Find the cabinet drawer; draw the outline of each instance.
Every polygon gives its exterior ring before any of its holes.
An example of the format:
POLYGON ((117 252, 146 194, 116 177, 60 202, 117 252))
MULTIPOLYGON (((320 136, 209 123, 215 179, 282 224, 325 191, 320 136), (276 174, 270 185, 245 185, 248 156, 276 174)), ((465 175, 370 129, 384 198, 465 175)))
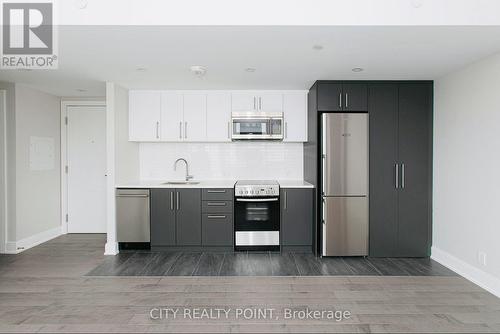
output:
POLYGON ((202 221, 202 245, 207 246, 232 246, 233 242, 233 218, 232 214, 203 214, 202 221))
POLYGON ((211 201, 202 201, 202 212, 205 213, 232 213, 233 211, 233 202, 231 201, 209 200, 211 201))
POLYGON ((221 200, 232 201, 233 199, 234 193, 234 189, 230 188, 208 188, 202 190, 202 200, 208 201, 209 200, 221 200))

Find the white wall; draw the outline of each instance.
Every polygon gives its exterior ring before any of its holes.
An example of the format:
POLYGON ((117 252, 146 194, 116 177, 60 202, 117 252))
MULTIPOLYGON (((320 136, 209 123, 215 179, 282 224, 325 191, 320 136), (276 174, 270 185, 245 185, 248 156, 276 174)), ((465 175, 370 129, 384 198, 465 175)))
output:
POLYGON ((16 224, 16 242, 47 231, 60 228, 60 117, 60 98, 44 93, 22 85, 16 85, 16 224), (32 136, 54 139, 55 155, 53 159, 54 163, 52 168, 45 170, 33 170, 30 166, 30 140, 32 136))
POLYGON ((264 179, 303 180, 303 143, 264 142, 236 142, 232 143, 140 143, 140 179, 148 180, 183 179, 185 175, 185 167, 180 165, 176 172, 173 168, 175 160, 182 157, 189 161, 190 174, 194 175, 195 179, 208 180, 235 179, 264 179))
POLYGON ((7 140, 6 144, 7 164, 7 177, 6 181, 7 193, 7 219, 6 223, 7 227, 7 251, 14 252, 16 248, 15 244, 16 236, 16 212, 15 208, 16 186, 15 174, 16 170, 16 152, 15 139, 16 135, 15 116, 15 86, 13 83, 5 82, 0 82, 0 89, 4 89, 6 92, 6 132, 5 136, 7 140))
POLYGON ((135 142, 128 142, 129 132, 128 105, 128 90, 115 84, 113 85, 114 93, 115 132, 115 165, 117 166, 115 176, 115 180, 117 184, 133 180, 137 180, 139 177, 139 144, 135 142))
POLYGON ((6 112, 5 114, 6 106, 6 91, 1 89, 0 90, 0 253, 5 252, 6 240, 6 204, 6 179, 5 175, 6 171, 6 112))
POLYGON ((493 292, 500 295, 500 122, 500 54, 491 57, 435 81, 434 142, 434 168, 433 257, 493 292), (478 260, 478 252, 484 252, 487 256, 487 266, 481 265, 478 260))

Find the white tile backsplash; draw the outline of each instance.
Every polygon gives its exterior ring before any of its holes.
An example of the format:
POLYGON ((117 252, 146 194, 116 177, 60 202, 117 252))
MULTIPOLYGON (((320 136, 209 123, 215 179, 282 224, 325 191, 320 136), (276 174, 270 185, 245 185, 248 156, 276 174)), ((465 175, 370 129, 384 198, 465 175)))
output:
POLYGON ((266 179, 303 180, 303 143, 265 142, 234 142, 232 143, 140 143, 140 179, 145 180, 169 180, 183 179, 185 175, 185 167, 183 163, 179 163, 177 171, 174 171, 174 161, 179 158, 184 158, 189 162, 190 174, 200 180, 243 179, 266 179))

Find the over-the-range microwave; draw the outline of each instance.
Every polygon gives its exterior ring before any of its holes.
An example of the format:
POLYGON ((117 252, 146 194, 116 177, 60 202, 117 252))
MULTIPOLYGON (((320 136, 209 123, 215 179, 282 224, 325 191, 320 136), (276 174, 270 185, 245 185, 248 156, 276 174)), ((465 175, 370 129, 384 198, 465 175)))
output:
POLYGON ((283 140, 283 131, 284 118, 282 112, 232 112, 232 140, 283 140))

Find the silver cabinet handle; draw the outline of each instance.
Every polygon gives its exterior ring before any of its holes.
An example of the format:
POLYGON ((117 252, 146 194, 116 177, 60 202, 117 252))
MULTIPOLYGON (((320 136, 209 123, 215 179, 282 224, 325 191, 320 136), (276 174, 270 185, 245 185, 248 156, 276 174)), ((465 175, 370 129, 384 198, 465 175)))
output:
POLYGON ((401 186, 403 190, 405 187, 405 163, 402 163, 401 169, 402 177, 402 181, 401 186))
POLYGON ((278 198, 257 198, 249 199, 237 198, 236 201, 241 202, 271 202, 278 201, 278 198))
POLYGON ((182 139, 182 122, 179 122, 179 139, 182 139))
POLYGON ((224 202, 209 202, 208 201, 207 206, 225 206, 228 204, 224 202))
POLYGON ((170 209, 173 210, 174 210, 173 192, 171 190, 170 195, 170 209))
POLYGON ((138 197, 145 198, 149 197, 149 195, 143 194, 119 194, 115 196, 118 197, 138 197))
POLYGON ((187 128, 188 124, 186 121, 184 124, 184 138, 187 139, 187 128))
POLYGON ((228 122, 228 129, 227 134, 229 140, 231 137, 230 132, 231 134, 231 122, 228 122))
POLYGON ((159 123, 157 120, 156 125, 156 138, 159 139, 159 123))
POLYGON ((263 98, 259 97, 259 110, 262 110, 262 99, 263 98))
POLYGON ((207 218, 210 219, 225 219, 228 217, 225 215, 207 215, 207 218))
POLYGON ((287 122, 285 122, 284 127, 284 137, 287 138, 287 122))
POLYGON ((341 110, 342 106, 342 93, 339 93, 339 107, 341 110))
POLYGON ((397 162, 395 165, 395 188, 398 189, 399 187, 399 165, 397 162))
POLYGON ((284 209, 287 210, 287 191, 284 191, 284 209))
POLYGON ((207 190, 207 193, 226 193, 226 190, 207 190))
POLYGON ((180 197, 179 192, 176 192, 176 206, 177 212, 180 208, 180 197))
POLYGON ((254 105, 253 109, 256 110, 256 98, 254 95, 253 99, 254 105))
POLYGON ((345 93, 345 107, 348 108, 348 93, 345 93))

